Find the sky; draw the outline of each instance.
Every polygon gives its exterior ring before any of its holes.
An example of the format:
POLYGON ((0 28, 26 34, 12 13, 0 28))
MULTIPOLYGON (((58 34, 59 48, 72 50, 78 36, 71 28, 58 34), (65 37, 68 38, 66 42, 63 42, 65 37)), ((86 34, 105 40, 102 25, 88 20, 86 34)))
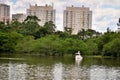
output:
POLYGON ((52 5, 53 2, 54 6, 54 9, 56 9, 56 22, 57 30, 61 30, 62 32, 63 28, 63 12, 66 8, 66 6, 69 6, 74 5, 76 7, 81 7, 83 4, 85 7, 89 7, 93 14, 92 15, 92 29, 100 32, 106 32, 106 30, 108 27, 113 31, 117 30, 118 26, 116 25, 118 21, 118 20, 120 17, 120 0, 0 0, 0 3, 4 3, 10 5, 11 9, 11 14, 20 13, 26 13, 26 9, 28 9, 30 4, 33 5, 38 4, 36 5, 42 6, 46 5, 44 4, 52 5))

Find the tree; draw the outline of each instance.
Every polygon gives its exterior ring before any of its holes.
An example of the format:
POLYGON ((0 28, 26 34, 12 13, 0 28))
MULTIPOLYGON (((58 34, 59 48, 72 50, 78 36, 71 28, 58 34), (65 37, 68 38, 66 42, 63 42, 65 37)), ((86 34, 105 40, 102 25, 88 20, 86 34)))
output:
POLYGON ((105 56, 109 56, 120 57, 120 38, 117 38, 113 40, 112 41, 105 45, 104 44, 103 51, 103 55, 105 56))
POLYGON ((109 32, 108 32, 103 35, 97 38, 96 41, 98 45, 98 52, 101 54, 103 50, 104 46, 105 45, 112 41, 113 40, 117 38, 120 38, 120 37, 119 33, 109 32))
POLYGON ((95 40, 97 39, 95 38, 89 38, 91 39, 86 39, 88 40, 84 43, 86 43, 88 48, 87 51, 86 55, 99 55, 98 52, 98 46, 95 40))
POLYGON ((25 23, 30 22, 37 22, 41 20, 37 18, 39 17, 33 16, 27 16, 27 17, 24 21, 25 23))
POLYGON ((34 35, 35 39, 36 39, 46 36, 48 33, 45 27, 40 27, 38 31, 34 33, 34 35))
POLYGON ((51 34, 55 32, 55 27, 56 29, 55 23, 54 25, 53 21, 49 21, 45 23, 43 27, 45 27, 47 31, 48 34, 51 34))
POLYGON ((0 22, 0 31, 5 32, 6 32, 6 28, 7 26, 3 23, 5 22, 0 22))
POLYGON ((83 53, 81 54, 86 54, 87 50, 87 46, 82 40, 71 38, 67 38, 63 40, 62 44, 64 49, 64 53, 69 54, 73 54, 78 51, 81 51, 83 53))
POLYGON ((12 32, 12 31, 19 32, 20 28, 22 28, 22 23, 21 23, 16 20, 15 20, 10 24, 8 25, 9 31, 12 32))
POLYGON ((34 36, 34 34, 38 31, 40 27, 38 23, 38 21, 41 21, 35 16, 27 16, 27 17, 22 24, 22 26, 20 30, 19 31, 20 33, 26 35, 30 35, 34 36))
POLYGON ((55 27, 56 29, 55 23, 54 25, 52 21, 49 21, 45 23, 43 27, 40 27, 38 31, 34 33, 34 35, 36 39, 39 38, 46 36, 47 34, 51 34, 55 33, 55 27))
POLYGON ((16 52, 25 53, 29 53, 33 52, 33 49, 35 46, 34 47, 35 41, 33 36, 26 36, 24 37, 23 37, 21 41, 18 41, 20 42, 16 44, 15 49, 16 52))
POLYGON ((98 35, 96 34, 97 32, 95 30, 89 29, 87 30, 86 31, 86 35, 88 39, 88 37, 91 38, 95 35, 98 35))
POLYGON ((25 29, 25 35, 30 35, 34 36, 34 33, 38 31, 40 27, 39 24, 32 22, 28 22, 30 23, 27 23, 23 25, 25 27, 22 29, 25 29))
POLYGON ((71 35, 67 32, 57 31, 55 34, 59 35, 59 37, 64 39, 70 37, 71 35))
POLYGON ((111 32, 110 28, 108 26, 107 31, 107 33, 111 32))
POLYGON ((8 33, 4 33, 0 32, 0 51, 5 52, 13 52, 15 49, 15 45, 21 40, 23 36, 22 35, 15 32, 8 33))
POLYGON ((65 27, 64 29, 66 30, 64 31, 70 34, 72 33, 72 28, 69 28, 65 27))
POLYGON ((84 40, 86 37, 86 32, 83 28, 82 30, 78 32, 78 36, 82 39, 84 40))

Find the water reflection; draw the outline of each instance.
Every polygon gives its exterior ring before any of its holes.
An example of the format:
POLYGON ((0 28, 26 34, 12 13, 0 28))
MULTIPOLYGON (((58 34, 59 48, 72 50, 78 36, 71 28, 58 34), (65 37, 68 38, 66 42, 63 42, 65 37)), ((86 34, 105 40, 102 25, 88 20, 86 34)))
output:
POLYGON ((9 73, 8 70, 9 72, 9 67, 7 63, 3 64, 0 64, 0 80, 8 80, 9 73))
POLYGON ((56 60, 53 60, 53 61, 54 63, 51 63, 51 65, 45 65, 45 64, 40 62, 41 60, 36 64, 31 63, 31 64, 26 61, 20 62, 14 62, 10 61, 5 63, 0 63, 0 80, 120 80, 120 67, 112 66, 108 66, 99 64, 99 66, 96 62, 96 64, 91 64, 93 65, 86 66, 86 62, 85 65, 83 63, 84 61, 87 62, 85 60, 81 61, 78 61, 74 63, 66 64, 65 65, 64 61, 55 62, 54 61, 56 60))
POLYGON ((67 70, 64 70, 67 74, 65 79, 74 80, 89 80, 89 69, 85 67, 81 66, 82 60, 77 60, 76 62, 75 60, 75 65, 67 66, 64 68, 67 70))
POLYGON ((94 65, 96 66, 91 66, 90 73, 90 80, 100 80, 98 79, 105 80, 120 80, 120 75, 119 77, 120 71, 120 70, 113 67, 114 68, 108 68, 104 66, 100 66, 94 65))
POLYGON ((26 69, 27 65, 25 64, 12 64, 11 62, 8 64, 9 68, 9 73, 8 71, 9 75, 9 80, 22 80, 20 79, 25 80, 26 78, 26 74, 27 70, 26 69))
POLYGON ((75 60, 75 64, 76 66, 80 66, 80 63, 83 61, 79 59, 77 60, 75 60))
POLYGON ((63 74, 62 76, 63 72, 62 74, 63 70, 63 68, 62 63, 57 63, 59 64, 55 64, 53 68, 53 80, 63 80, 63 74))

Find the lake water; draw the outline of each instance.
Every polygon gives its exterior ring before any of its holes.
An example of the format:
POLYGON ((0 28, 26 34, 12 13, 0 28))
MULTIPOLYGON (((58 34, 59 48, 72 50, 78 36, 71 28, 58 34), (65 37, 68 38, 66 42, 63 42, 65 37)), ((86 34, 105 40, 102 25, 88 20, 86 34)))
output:
POLYGON ((31 56, 27 56, 27 59, 26 56, 22 57, 11 56, 5 57, 7 56, 1 56, 0 59, 0 80, 120 80, 120 59, 118 58, 100 58, 88 57, 84 57, 82 61, 80 61, 76 62, 72 57, 47 57, 31 56))

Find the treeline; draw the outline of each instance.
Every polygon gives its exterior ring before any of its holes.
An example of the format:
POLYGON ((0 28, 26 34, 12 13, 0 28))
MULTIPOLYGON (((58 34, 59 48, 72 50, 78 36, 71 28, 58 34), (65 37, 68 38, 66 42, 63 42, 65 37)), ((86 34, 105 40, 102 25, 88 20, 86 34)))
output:
POLYGON ((120 55, 120 33, 111 32, 109 29, 105 34, 100 34, 100 33, 90 29, 86 30, 88 31, 82 30, 76 35, 72 35, 68 34, 70 33, 69 31, 67 32, 55 31, 55 26, 52 21, 46 22, 44 26, 39 26, 37 22, 39 19, 34 16, 30 17, 29 15, 26 20, 22 23, 21 23, 16 20, 10 24, 5 25, 4 23, 0 22, 0 52, 8 52, 15 53, 28 54, 32 54, 46 56, 62 56, 65 54, 73 54, 78 51, 81 51, 81 54, 84 55, 95 55, 110 56, 119 57, 120 55))

